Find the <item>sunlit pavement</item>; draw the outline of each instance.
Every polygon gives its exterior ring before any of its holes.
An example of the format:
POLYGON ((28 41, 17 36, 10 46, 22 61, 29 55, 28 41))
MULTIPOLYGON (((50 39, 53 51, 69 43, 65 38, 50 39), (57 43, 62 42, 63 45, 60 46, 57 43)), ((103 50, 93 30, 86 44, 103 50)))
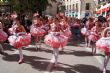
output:
MULTIPOLYGON (((6 44, 5 45, 5 52, 9 54, 5 56, 0 55, 0 73, 102 73, 103 63, 103 58, 104 58, 103 54, 99 53, 98 53, 94 56, 91 55, 91 48, 86 48, 84 44, 78 44, 80 45, 74 44, 68 44, 68 46, 64 47, 64 51, 62 52, 60 52, 59 58, 58 63, 59 61, 58 67, 54 67, 53 64, 50 63, 50 60, 52 56, 52 49, 46 45, 44 44, 42 44, 41 49, 37 50, 34 45, 29 45, 28 47, 24 48, 23 47, 24 58, 25 58, 24 60, 25 62, 21 64, 17 64, 19 63, 17 62, 19 58, 18 52, 16 52, 16 49, 11 49, 13 48, 6 44)), ((110 61, 107 67, 108 71, 108 73, 110 73, 110 61)))

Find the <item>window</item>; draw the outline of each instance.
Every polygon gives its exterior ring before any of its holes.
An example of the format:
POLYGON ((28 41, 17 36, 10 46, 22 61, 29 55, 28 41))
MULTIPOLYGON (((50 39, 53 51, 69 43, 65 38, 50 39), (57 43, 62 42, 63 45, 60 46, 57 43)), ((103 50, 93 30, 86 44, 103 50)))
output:
POLYGON ((70 11, 71 9, 71 4, 69 9, 70 11))
POLYGON ((90 3, 86 3, 86 10, 90 10, 90 3))
POLYGON ((76 3, 76 9, 78 9, 78 3, 76 3))
POLYGON ((77 12, 78 10, 78 3, 76 3, 76 8, 75 8, 77 12))
POLYGON ((72 9, 74 10, 74 3, 72 9))
POLYGON ((67 12, 68 10, 68 4, 67 6, 67 12))

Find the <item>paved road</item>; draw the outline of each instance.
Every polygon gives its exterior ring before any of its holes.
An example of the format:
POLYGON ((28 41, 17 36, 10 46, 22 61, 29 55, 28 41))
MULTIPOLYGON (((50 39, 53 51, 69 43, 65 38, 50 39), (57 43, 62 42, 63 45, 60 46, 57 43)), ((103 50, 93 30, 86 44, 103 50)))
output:
MULTIPOLYGON (((59 58, 58 63, 59 61, 59 67, 55 68, 53 68, 49 62, 51 58, 52 54, 52 49, 46 45, 44 44, 42 44, 42 47, 38 52, 33 45, 29 46, 28 48, 24 48, 23 51, 25 59, 25 63, 21 64, 18 64, 17 61, 19 56, 17 55, 19 54, 14 54, 15 50, 16 49, 12 49, 12 47, 11 47, 6 44, 5 45, 4 47, 8 49, 5 49, 5 53, 6 52, 9 54, 6 56, 2 56, 0 55, 1 56, 0 59, 0 73, 102 73, 101 71, 103 66, 101 62, 99 61, 103 61, 103 54, 98 53, 96 56, 91 56, 90 49, 89 47, 89 51, 86 47, 85 48, 83 44, 78 45, 76 44, 77 45, 69 44, 69 45, 65 47, 64 52, 60 52, 59 58), (99 58, 96 57, 100 56, 99 57, 99 58)), ((107 67, 108 71, 108 73, 110 73, 110 63, 107 67)))

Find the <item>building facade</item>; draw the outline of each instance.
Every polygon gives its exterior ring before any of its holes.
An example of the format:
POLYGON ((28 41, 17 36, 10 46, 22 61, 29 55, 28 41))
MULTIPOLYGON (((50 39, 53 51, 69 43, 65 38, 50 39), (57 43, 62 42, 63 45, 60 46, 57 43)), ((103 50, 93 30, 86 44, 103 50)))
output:
POLYGON ((69 17, 80 17, 78 16, 79 14, 80 9, 79 2, 80 4, 79 0, 65 0, 64 4, 66 9, 65 11, 65 15, 69 17))
POLYGON ((48 1, 51 3, 52 7, 48 6, 45 12, 45 14, 54 15, 58 12, 64 12, 65 16, 71 17, 75 17, 81 19, 79 18, 84 18, 86 16, 93 16, 95 11, 96 11, 96 7, 97 3, 96 2, 98 1, 92 0, 57 0, 57 2, 51 2, 51 0, 48 1))
POLYGON ((69 17, 75 17, 79 18, 79 19, 84 17, 87 16, 92 16, 94 12, 94 9, 96 5, 94 0, 64 0, 65 2, 66 12, 65 10, 65 15, 69 17))

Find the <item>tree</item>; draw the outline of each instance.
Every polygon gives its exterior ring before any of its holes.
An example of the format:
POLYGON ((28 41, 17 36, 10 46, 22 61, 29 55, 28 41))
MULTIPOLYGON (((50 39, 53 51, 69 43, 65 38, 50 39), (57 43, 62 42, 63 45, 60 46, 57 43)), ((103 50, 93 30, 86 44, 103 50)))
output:
MULTIPOLYGON (((39 11, 40 15, 42 12, 43 11, 44 11, 48 5, 51 6, 51 5, 48 0, 10 0, 10 3, 12 6, 13 11, 19 11, 17 12, 26 11, 33 11, 31 12, 39 11)), ((51 0, 52 2, 56 2, 56 0, 51 0)))

